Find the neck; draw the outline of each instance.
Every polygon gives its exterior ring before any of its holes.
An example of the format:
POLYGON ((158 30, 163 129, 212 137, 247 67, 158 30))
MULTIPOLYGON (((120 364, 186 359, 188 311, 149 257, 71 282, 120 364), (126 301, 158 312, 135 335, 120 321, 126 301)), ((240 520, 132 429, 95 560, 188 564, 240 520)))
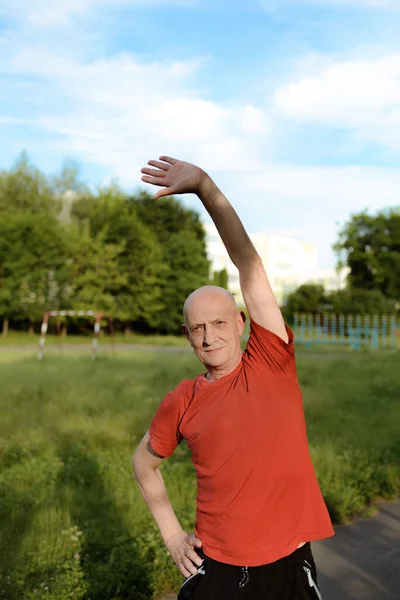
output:
POLYGON ((242 359, 242 351, 240 350, 238 354, 227 364, 222 365, 218 367, 208 366, 210 365, 205 365, 207 369, 206 379, 209 381, 214 381, 218 380, 234 371, 242 359))

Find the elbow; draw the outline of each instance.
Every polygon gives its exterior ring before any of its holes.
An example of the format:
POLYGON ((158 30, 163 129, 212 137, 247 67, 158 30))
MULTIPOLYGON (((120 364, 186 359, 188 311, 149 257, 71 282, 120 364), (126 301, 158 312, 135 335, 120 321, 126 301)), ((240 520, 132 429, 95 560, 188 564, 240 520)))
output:
POLYGON ((236 265, 240 273, 242 271, 249 272, 258 272, 264 270, 264 266, 261 257, 253 247, 253 251, 242 258, 239 264, 236 265))
POLYGON ((259 269, 263 269, 264 267, 263 262, 260 256, 255 249, 254 252, 249 258, 249 261, 252 266, 259 269))

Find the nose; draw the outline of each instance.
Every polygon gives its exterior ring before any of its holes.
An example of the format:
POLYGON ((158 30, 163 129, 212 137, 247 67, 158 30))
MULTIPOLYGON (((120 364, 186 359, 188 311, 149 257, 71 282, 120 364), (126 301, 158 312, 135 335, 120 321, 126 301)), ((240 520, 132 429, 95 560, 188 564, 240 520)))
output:
POLYGON ((210 346, 216 341, 217 337, 212 327, 205 326, 207 327, 204 328, 203 347, 206 347, 210 346))

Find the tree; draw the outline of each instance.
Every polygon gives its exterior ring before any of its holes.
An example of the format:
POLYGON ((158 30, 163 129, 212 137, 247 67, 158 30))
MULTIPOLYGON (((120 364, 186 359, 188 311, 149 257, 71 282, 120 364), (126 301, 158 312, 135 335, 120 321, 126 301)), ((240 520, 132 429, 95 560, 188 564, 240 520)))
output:
POLYGON ((191 292, 209 282, 209 263, 206 252, 205 232, 198 214, 194 211, 183 206, 179 201, 172 197, 161 198, 157 200, 146 192, 142 192, 138 196, 130 198, 136 209, 138 217, 151 229, 156 236, 162 250, 163 261, 166 268, 166 273, 162 282, 162 295, 164 306, 160 313, 159 327, 163 333, 179 333, 182 320, 182 310, 185 299, 191 292))
POLYGON ((127 278, 118 290, 114 290, 116 317, 123 322, 133 322, 138 328, 157 329, 164 304, 162 289, 167 273, 167 269, 164 263, 162 249, 153 231, 144 225, 138 217, 135 204, 127 200, 123 192, 115 184, 99 190, 98 197, 88 196, 77 198, 72 207, 71 213, 76 223, 81 227, 88 226, 91 236, 95 238, 100 235, 103 243, 117 246, 122 243, 124 248, 118 254, 118 268, 127 278))
POLYGON ((164 250, 164 256, 169 268, 168 276, 164 283, 163 290, 163 298, 166 308, 160 313, 160 330, 164 333, 171 333, 176 334, 180 333, 183 320, 183 305, 187 296, 195 290, 208 282, 209 263, 202 250, 202 245, 193 232, 187 230, 180 233, 175 233, 170 236, 168 243, 164 250))
POLYGON ((220 271, 214 271, 213 276, 211 284, 217 286, 227 289, 228 289, 228 273, 226 269, 225 268, 220 271))
POLYGON ((102 232, 93 237, 90 233, 87 225, 80 228, 74 226, 69 229, 69 243, 70 257, 68 262, 69 266, 69 277, 70 285, 65 307, 70 307, 75 310, 97 310, 117 317, 117 309, 118 295, 121 289, 127 286, 128 280, 127 273, 121 270, 119 262, 121 255, 124 251, 124 241, 117 244, 109 244, 104 241, 105 234, 102 232))
POLYGON ((35 321, 41 318, 45 310, 52 309, 58 309, 67 284, 67 244, 64 231, 55 216, 40 214, 0 213, 0 315, 5 319, 12 319, 35 321))
POLYGON ((139 219, 156 233, 158 239, 163 246, 167 244, 171 235, 176 234, 184 230, 188 230, 192 232, 197 239, 205 244, 205 232, 198 213, 191 209, 187 208, 179 201, 173 197, 165 197, 155 200, 154 197, 146 192, 141 192, 136 196, 131 197, 130 201, 135 203, 139 219))
POLYGON ((23 152, 10 171, 4 171, 0 172, 0 212, 4 211, 9 212, 18 212, 34 214, 44 213, 53 215, 58 214, 61 208, 61 201, 55 198, 54 192, 47 178, 30 161, 28 155, 23 152))
POLYGON ((67 158, 63 163, 60 172, 50 177, 50 185, 54 195, 61 196, 67 192, 71 192, 76 196, 78 195, 89 194, 89 190, 85 184, 80 179, 80 169, 79 164, 75 161, 67 158))
POLYGON ((317 314, 325 312, 329 306, 329 301, 323 286, 319 284, 303 284, 288 296, 287 302, 284 311, 285 319, 292 320, 294 313, 306 313, 317 314))
POLYGON ((348 265, 351 270, 348 280, 350 288, 359 290, 378 291, 386 298, 395 300, 399 298, 400 264, 400 208, 382 210, 375 216, 371 216, 365 211, 353 216, 340 233, 338 242, 333 246, 339 259, 339 266, 348 265), (344 252, 344 261, 339 258, 344 252))
POLYGON ((336 313, 353 314, 367 314, 371 315, 382 314, 395 314, 396 310, 395 302, 384 297, 381 291, 377 290, 365 290, 348 287, 347 289, 332 292, 329 296, 329 302, 331 305, 331 310, 336 313))

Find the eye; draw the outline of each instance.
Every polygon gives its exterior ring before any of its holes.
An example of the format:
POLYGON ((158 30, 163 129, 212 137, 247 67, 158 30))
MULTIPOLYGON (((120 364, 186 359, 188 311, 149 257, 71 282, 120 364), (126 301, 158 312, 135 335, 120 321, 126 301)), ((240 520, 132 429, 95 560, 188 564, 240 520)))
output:
POLYGON ((219 321, 218 320, 217 325, 223 325, 224 323, 224 321, 219 321))

